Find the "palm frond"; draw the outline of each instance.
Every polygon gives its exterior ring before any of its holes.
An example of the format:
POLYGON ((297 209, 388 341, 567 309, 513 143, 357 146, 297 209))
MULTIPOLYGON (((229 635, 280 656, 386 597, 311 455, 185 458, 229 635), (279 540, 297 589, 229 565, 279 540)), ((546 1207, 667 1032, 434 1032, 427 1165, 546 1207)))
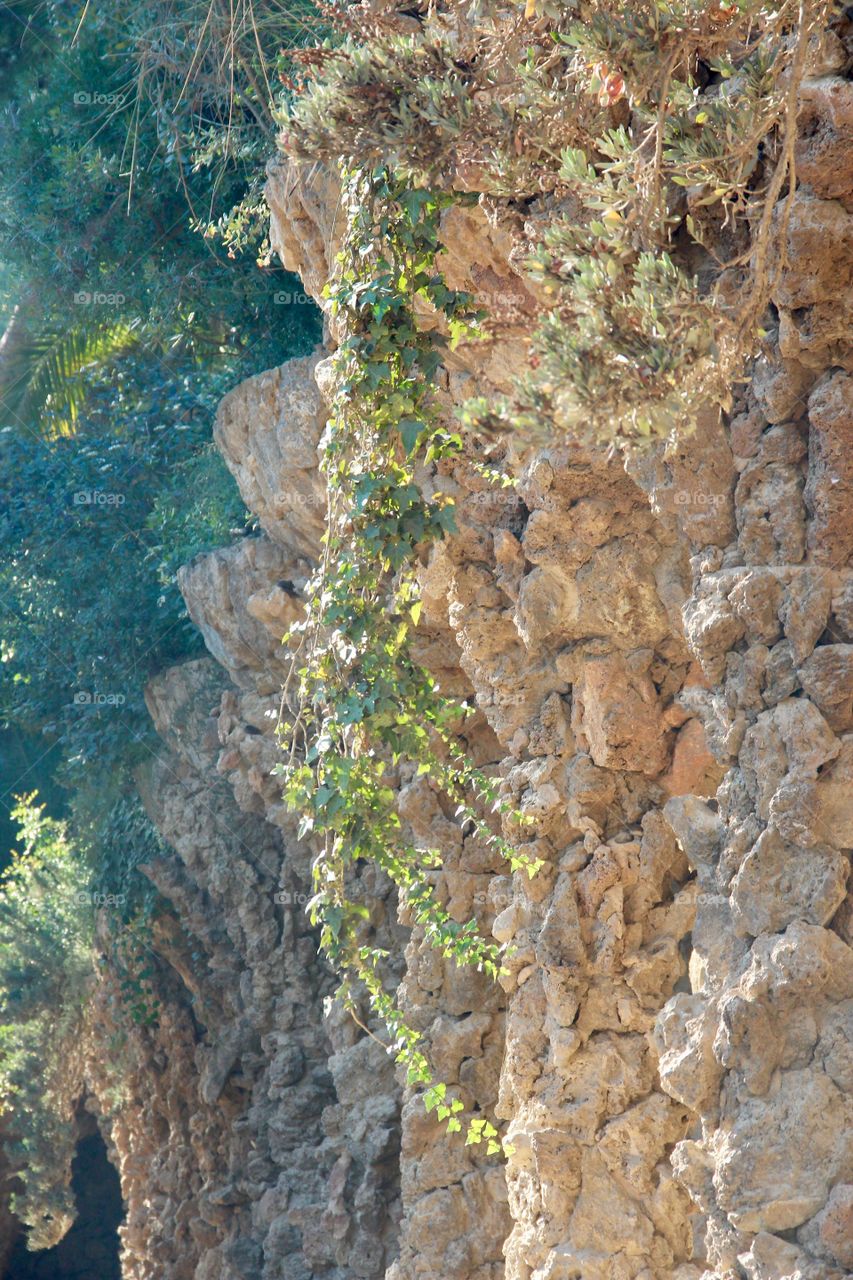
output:
POLYGON ((77 324, 71 328, 48 326, 17 343, 0 376, 0 411, 5 425, 33 426, 48 436, 73 435, 86 397, 93 372, 137 345, 140 340, 138 322, 114 321, 77 324))

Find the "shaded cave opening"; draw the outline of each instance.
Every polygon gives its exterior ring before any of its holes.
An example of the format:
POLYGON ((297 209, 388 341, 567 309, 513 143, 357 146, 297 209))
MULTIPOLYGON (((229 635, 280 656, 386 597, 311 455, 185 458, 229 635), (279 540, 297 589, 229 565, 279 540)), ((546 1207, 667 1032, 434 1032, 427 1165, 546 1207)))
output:
POLYGON ((78 1215, 65 1237, 54 1248, 34 1252, 27 1249, 26 1233, 23 1229, 17 1234, 2 1280, 121 1280, 119 1228, 125 1215, 118 1173, 109 1160, 105 1142, 92 1117, 86 1117, 91 1122, 83 1125, 72 1165, 72 1186, 78 1215))

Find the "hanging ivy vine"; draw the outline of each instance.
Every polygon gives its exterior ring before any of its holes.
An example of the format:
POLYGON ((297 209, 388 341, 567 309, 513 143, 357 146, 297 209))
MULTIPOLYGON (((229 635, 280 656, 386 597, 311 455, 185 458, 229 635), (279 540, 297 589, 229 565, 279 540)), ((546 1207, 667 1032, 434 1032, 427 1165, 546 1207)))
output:
MULTIPOLYGON (((534 874, 539 864, 521 855, 490 825, 489 815, 506 810, 493 782, 464 759, 457 735, 470 708, 444 696, 429 673, 413 659, 410 642, 421 611, 417 575, 419 551, 455 528, 451 497, 418 483, 416 472, 460 455, 461 435, 447 428, 435 400, 435 379, 447 346, 478 333, 479 316, 469 295, 448 289, 436 266, 439 216, 452 197, 425 189, 411 189, 381 168, 348 176, 342 193, 348 231, 328 298, 344 335, 335 357, 336 398, 322 445, 329 507, 323 558, 309 589, 306 615, 289 633, 295 655, 283 702, 282 736, 287 756, 281 767, 287 804, 302 815, 299 835, 318 838, 309 913, 320 929, 321 946, 343 979, 338 996, 354 1015, 361 988, 391 1036, 390 1049, 406 1068, 408 1083, 424 1087, 426 1104, 453 1131, 461 1130, 462 1101, 447 1097, 444 1084, 434 1080, 419 1034, 408 1024, 382 979, 386 952, 366 940, 367 907, 350 896, 351 869, 361 858, 375 863, 390 877, 426 940, 448 957, 498 978, 504 948, 482 936, 474 919, 460 925, 437 901, 433 881, 442 861, 437 850, 418 850, 408 838, 397 810, 393 773, 403 766, 425 777, 457 806, 457 817, 517 868, 534 874), (416 306, 435 313, 436 327, 426 330, 416 317, 416 306)), ((471 1117, 466 1140, 499 1150, 496 1128, 483 1117, 471 1117)))

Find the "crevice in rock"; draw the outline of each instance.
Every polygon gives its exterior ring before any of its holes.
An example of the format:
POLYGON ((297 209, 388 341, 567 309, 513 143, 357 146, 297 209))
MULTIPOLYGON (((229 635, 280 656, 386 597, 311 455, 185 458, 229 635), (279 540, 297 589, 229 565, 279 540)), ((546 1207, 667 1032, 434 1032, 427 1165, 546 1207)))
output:
POLYGON ((121 1280, 119 1227, 124 1215, 119 1176, 109 1159, 106 1145, 93 1118, 82 1112, 78 1122, 80 1133, 72 1166, 72 1185, 77 1213, 76 1220, 60 1243, 49 1250, 31 1251, 27 1248, 26 1230, 21 1229, 18 1234, 2 1280, 121 1280))

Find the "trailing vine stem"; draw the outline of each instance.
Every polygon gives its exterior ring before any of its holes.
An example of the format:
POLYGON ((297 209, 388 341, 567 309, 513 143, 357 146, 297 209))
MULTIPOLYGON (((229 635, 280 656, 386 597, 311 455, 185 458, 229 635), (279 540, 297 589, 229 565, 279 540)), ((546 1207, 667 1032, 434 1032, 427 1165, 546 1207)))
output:
MULTIPOLYGON (((408 1084, 424 1087, 426 1104, 451 1131, 461 1131, 462 1102, 434 1080, 420 1034, 406 1022, 382 976, 386 952, 369 942, 366 905, 350 898, 348 869, 362 858, 389 875, 426 940, 446 957, 498 978, 505 948, 482 937, 474 918, 460 925, 437 900, 433 881, 442 861, 438 850, 419 850, 408 838, 396 807, 395 774, 426 776, 482 841, 532 876, 540 864, 518 853, 493 826, 495 814, 509 811, 494 782, 465 759, 457 735, 470 708, 447 697, 412 656, 410 642, 422 611, 417 578, 419 551, 455 528, 451 497, 417 481, 416 470, 459 456, 462 438, 445 425, 434 395, 434 381, 447 346, 478 334, 479 318, 469 295, 449 289, 435 266, 440 213, 455 197, 409 186, 381 168, 344 175, 342 199, 348 226, 335 280, 326 291, 343 336, 334 360, 336 396, 321 447, 329 497, 324 553, 307 593, 306 613, 287 638, 295 654, 283 697, 280 734, 287 756, 280 766, 287 804, 301 814, 300 835, 318 837, 309 914, 320 930, 321 947, 342 977, 338 997, 355 1016, 361 990, 390 1034, 389 1050, 406 1069, 408 1084), (415 316, 415 307, 435 313, 436 327, 426 331, 415 316)), ((470 1118, 466 1140, 497 1153, 501 1146, 494 1126, 482 1116, 470 1118)))

